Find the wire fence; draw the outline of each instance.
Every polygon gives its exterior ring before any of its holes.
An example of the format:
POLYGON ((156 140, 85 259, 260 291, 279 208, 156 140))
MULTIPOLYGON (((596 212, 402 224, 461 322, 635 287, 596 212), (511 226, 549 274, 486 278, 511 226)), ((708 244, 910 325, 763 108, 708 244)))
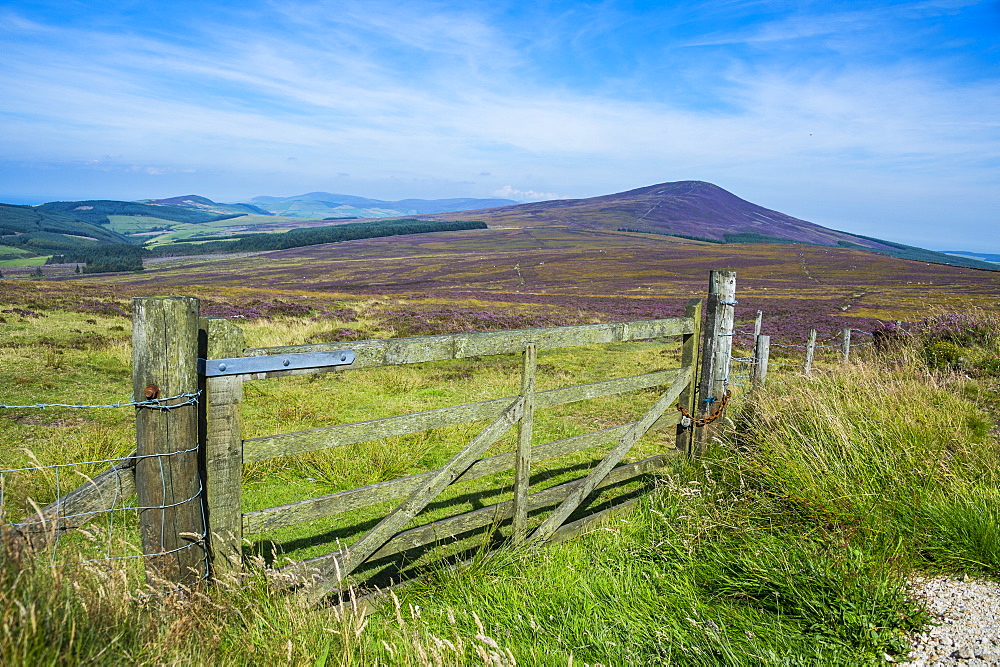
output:
POLYGON ((728 386, 747 388, 752 386, 753 376, 753 371, 757 364, 753 356, 748 356, 744 357, 731 357, 731 362, 728 386))
MULTIPOLYGON (((725 382, 726 388, 731 387, 749 388, 753 386, 756 370, 760 363, 753 352, 748 356, 731 356, 729 376, 725 382)), ((786 351, 786 356, 792 356, 800 350, 809 357, 807 352, 811 346, 814 353, 823 350, 831 350, 843 354, 844 350, 844 330, 837 334, 821 339, 817 339, 813 345, 770 342, 770 347, 786 351)), ((777 361, 772 358, 767 361, 767 368, 798 368, 808 372, 825 372, 830 369, 819 368, 812 364, 810 359, 804 358, 802 362, 777 361)), ((753 331, 734 329, 732 333, 721 335, 725 337, 733 337, 734 343, 739 338, 747 339, 750 347, 754 346, 758 334, 753 331)), ((849 341, 848 352, 873 345, 875 341, 856 342, 852 336, 849 341)), ((849 333, 874 337, 874 333, 860 329, 850 328, 849 333)))
MULTIPOLYGON (((168 498, 168 478, 163 461, 172 457, 197 455, 198 445, 187 448, 167 453, 137 454, 68 463, 42 465, 29 450, 23 450, 36 465, 0 468, 0 533, 7 549, 30 553, 37 564, 51 568, 75 565, 138 561, 166 557, 187 549, 200 549, 202 566, 199 582, 210 576, 205 535, 185 534, 186 542, 178 547, 168 548, 166 511, 191 503, 197 503, 202 516, 202 526, 207 525, 202 500, 202 483, 199 476, 196 489, 187 497, 167 503, 140 505, 136 488, 136 468, 146 462, 145 473, 159 476, 160 498, 168 498), (140 524, 144 513, 160 512, 158 546, 149 534, 140 539, 140 524)), ((108 404, 62 404, 0 405, 0 409, 41 410, 52 408, 103 409, 131 407, 167 411, 199 403, 200 391, 163 398, 124 401, 108 404)))

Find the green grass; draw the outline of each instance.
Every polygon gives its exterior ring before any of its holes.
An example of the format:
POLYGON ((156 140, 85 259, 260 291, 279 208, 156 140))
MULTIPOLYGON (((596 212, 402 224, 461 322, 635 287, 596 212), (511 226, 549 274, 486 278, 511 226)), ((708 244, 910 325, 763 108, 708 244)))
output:
MULTIPOLYGON (((453 570, 424 561, 409 564, 426 575, 365 617, 340 608, 310 608, 280 592, 280 581, 264 569, 272 544, 295 558, 329 551, 331 535, 348 544, 380 508, 250 538, 247 575, 186 596, 135 598, 142 581, 138 562, 50 569, 17 566, 12 553, 0 571, 0 660, 3 664, 88 662, 254 664, 269 662, 322 665, 475 664, 876 664, 905 650, 904 635, 928 622, 924 611, 906 595, 906 577, 913 572, 969 573, 995 578, 1000 574, 996 422, 1000 409, 1000 375, 991 364, 998 355, 996 322, 986 334, 941 368, 941 346, 919 340, 843 368, 827 361, 809 378, 779 367, 765 392, 737 397, 709 450, 693 461, 678 457, 657 478, 642 480, 656 490, 631 511, 611 518, 585 537, 545 548, 474 555, 469 566, 453 570)), ((517 393, 520 360, 508 356, 246 383, 245 437, 305 429, 517 393)), ((45 309, 39 318, 4 313, 0 328, 0 403, 114 402, 126 398, 130 381, 129 321, 121 317, 45 309)), ((243 483, 247 509, 264 507, 436 467, 476 433, 477 424, 248 465, 243 483)), ((131 409, 76 410, 3 410, 1 468, 123 455, 134 445, 131 409)), ((676 350, 659 342, 540 353, 539 390, 676 366, 676 350)), ((597 402, 583 410, 569 407, 538 412, 536 443, 632 420, 655 397, 641 393, 597 402)), ((292 344, 345 324, 289 319, 246 323, 248 345, 292 344)), ((8 515, 29 495, 44 504, 55 494, 52 476, 10 474, 3 479, 8 515)), ((509 473, 450 489, 461 511, 506 498, 509 473)), ((601 455, 597 450, 569 458, 576 471, 556 471, 532 490, 578 476, 601 455)), ((672 432, 643 439, 634 457, 670 449, 672 432)), ((359 327, 378 330, 377 312, 358 303, 359 327)), ((434 505, 417 523, 443 517, 448 510, 434 505)), ((134 524, 125 521, 116 534, 135 536, 134 524)), ((64 557, 87 538, 61 546, 64 557)), ((490 453, 513 447, 510 435, 490 453)))
MULTIPOLYGON (((17 259, 0 260, 0 267, 8 266, 13 267, 36 266, 43 266, 50 255, 43 255, 41 256, 29 257, 17 259)), ((6 248, 3 250, 6 252, 6 248)))

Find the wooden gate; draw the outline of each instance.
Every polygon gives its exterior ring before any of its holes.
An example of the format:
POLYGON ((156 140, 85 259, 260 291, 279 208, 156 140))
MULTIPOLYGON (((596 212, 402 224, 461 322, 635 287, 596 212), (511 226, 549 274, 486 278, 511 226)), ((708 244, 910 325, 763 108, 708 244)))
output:
MULTIPOLYGON (((365 563, 421 547, 426 547, 471 530, 509 523, 511 543, 540 542, 581 530, 601 514, 585 517, 566 527, 566 520, 596 488, 640 476, 667 463, 666 452, 620 467, 621 460, 649 429, 675 428, 678 402, 693 411, 701 320, 701 301, 692 301, 682 318, 367 341, 342 344, 243 349, 240 329, 226 320, 202 320, 209 367, 244 363, 256 356, 289 362, 298 355, 340 352, 347 346, 355 357, 350 365, 251 373, 205 378, 204 397, 205 486, 211 559, 216 572, 239 566, 244 535, 346 513, 395 499, 402 501, 372 528, 350 545, 284 569, 301 575, 315 597, 364 580, 352 575, 365 563), (242 440, 240 406, 244 382, 287 375, 421 363, 505 354, 523 354, 521 391, 519 395, 361 422, 242 440), (244 463, 359 443, 441 427, 485 420, 491 421, 440 469, 245 514, 241 502, 241 474, 244 463), (590 345, 680 337, 681 367, 634 376, 535 392, 536 351, 590 345), (650 388, 661 388, 659 397, 636 422, 532 447, 532 427, 535 410, 650 388), (448 486, 514 468, 515 480, 512 499, 404 531, 405 526, 448 486), (553 458, 608 443, 615 443, 600 462, 582 479, 529 494, 531 462, 553 458), (515 425, 519 425, 516 451, 483 458, 488 448, 515 425), (528 513, 555 505, 555 509, 528 533, 528 513)), ((686 449, 688 429, 679 431, 679 446, 686 449)))

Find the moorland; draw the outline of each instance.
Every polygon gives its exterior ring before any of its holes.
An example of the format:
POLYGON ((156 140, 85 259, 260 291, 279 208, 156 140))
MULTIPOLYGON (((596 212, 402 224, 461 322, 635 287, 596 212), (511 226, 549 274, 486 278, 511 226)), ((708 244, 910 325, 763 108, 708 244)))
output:
MULTIPOLYGON (((690 298, 704 297, 709 269, 737 270, 738 329, 764 311, 764 332, 787 344, 800 344, 813 326, 826 341, 845 326, 893 332, 889 347, 862 347, 848 367, 830 353, 812 376, 777 364, 765 391, 735 399, 714 441, 697 460, 680 456, 647 483, 653 491, 636 509, 580 539, 543 549, 474 556, 470 566, 456 570, 423 566, 424 578, 366 616, 345 608, 314 608, 282 593, 268 567, 288 554, 270 552, 271 544, 292 543, 306 555, 330 525, 307 525, 301 534, 249 536, 247 574, 186 596, 136 597, 142 578, 136 561, 54 568, 6 565, 0 571, 0 656, 5 663, 54 662, 377 664, 875 664, 907 654, 906 636, 931 620, 907 591, 913 573, 1000 576, 997 457, 1000 408, 1000 272, 890 257, 858 248, 787 243, 719 243, 680 236, 510 221, 488 228, 362 239, 268 252, 156 258, 140 273, 63 275, 0 281, 0 383, 4 404, 69 403, 110 404, 127 398, 131 364, 129 301, 139 295, 197 295, 204 314, 230 318, 245 330, 250 347, 675 316, 690 298)), ((245 437, 325 426, 335 420, 393 414, 517 392, 518 359, 485 358, 447 364, 264 381, 247 390, 245 437)), ((471 432, 448 428, 412 437, 395 437, 349 452, 287 457, 245 468, 245 499, 254 508, 395 477, 440 465, 471 432)), ((48 408, 2 410, 3 469, 123 456, 135 445, 130 411, 48 408)), ((677 348, 652 340, 629 348, 540 354, 540 381, 552 386, 675 363, 677 348)), ((538 441, 634 420, 638 406, 622 400, 539 424, 538 441)), ((49 502, 58 487, 49 473, 29 478, 4 475, 6 498, 49 502)), ((670 450, 670 439, 655 434, 643 440, 640 452, 670 450)), ((776 363, 799 363, 797 348, 774 351, 776 363)), ((585 457, 573 463, 578 474, 599 460, 585 457)), ((109 544, 95 526, 97 548, 109 544)))

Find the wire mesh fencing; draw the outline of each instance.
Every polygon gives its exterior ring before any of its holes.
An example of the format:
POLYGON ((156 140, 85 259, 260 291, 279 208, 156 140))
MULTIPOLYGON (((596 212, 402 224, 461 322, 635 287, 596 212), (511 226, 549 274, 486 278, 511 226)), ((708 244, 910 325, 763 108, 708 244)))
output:
MULTIPOLYGON (((28 450, 21 450, 32 465, 0 466, 0 533, 4 548, 0 553, 21 559, 28 558, 36 565, 52 568, 89 564, 117 565, 141 571, 143 563, 149 569, 180 551, 194 549, 200 551, 198 581, 208 578, 209 573, 205 534, 185 533, 181 546, 169 546, 167 513, 177 507, 194 503, 197 511, 202 513, 202 526, 206 526, 202 498, 202 480, 198 477, 195 490, 178 499, 176 493, 168 493, 168 487, 175 483, 169 473, 170 459, 183 456, 198 457, 198 443, 190 443, 189 447, 165 453, 117 456, 74 462, 44 465, 28 450), (141 466, 145 486, 154 489, 145 495, 148 501, 140 504, 136 482, 137 470, 141 466), (148 502, 150 495, 171 501, 148 502)), ((16 410, 137 408, 168 411, 198 403, 200 393, 188 393, 164 398, 131 400, 99 405, 63 404, 0 405, 0 409, 16 410)))

